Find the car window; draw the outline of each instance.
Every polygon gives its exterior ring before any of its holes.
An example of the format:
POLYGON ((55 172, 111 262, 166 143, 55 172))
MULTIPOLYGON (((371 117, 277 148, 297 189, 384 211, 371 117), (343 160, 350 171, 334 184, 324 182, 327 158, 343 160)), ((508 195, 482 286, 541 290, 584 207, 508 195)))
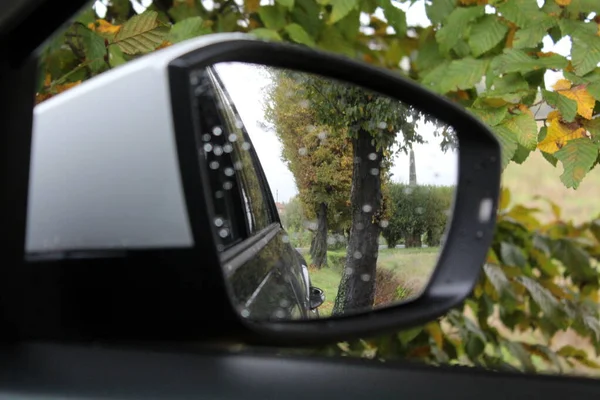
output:
POLYGON ((252 148, 252 144, 246 132, 242 121, 221 84, 217 75, 213 75, 217 84, 217 94, 218 108, 223 116, 224 124, 224 134, 228 142, 225 146, 230 146, 234 170, 230 171, 231 175, 235 172, 238 179, 239 187, 246 218, 249 234, 253 234, 265 228, 275 221, 268 195, 265 191, 267 183, 262 177, 252 148))

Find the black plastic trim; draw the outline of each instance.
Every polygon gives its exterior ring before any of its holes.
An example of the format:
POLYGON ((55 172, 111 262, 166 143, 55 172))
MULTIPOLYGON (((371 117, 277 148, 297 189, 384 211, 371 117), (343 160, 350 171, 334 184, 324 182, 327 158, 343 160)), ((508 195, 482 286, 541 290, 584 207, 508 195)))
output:
MULTIPOLYGON (((395 98, 431 114, 455 128, 459 142, 459 178, 453 213, 445 245, 440 255, 437 268, 423 294, 415 300, 396 307, 375 310, 364 314, 320 320, 279 322, 254 322, 243 320, 245 324, 260 335, 260 341, 270 341, 304 343, 337 339, 408 327, 436 318, 461 302, 469 295, 477 280, 493 235, 500 182, 500 145, 488 128, 457 105, 394 73, 346 58, 298 46, 260 41, 239 40, 235 39, 207 46, 179 57, 168 64, 174 108, 185 108, 190 72, 221 62, 246 62, 304 71, 348 82, 395 98), (483 202, 487 202, 488 213, 482 220, 480 212, 483 202)), ((189 129, 191 121, 175 117, 176 135, 180 136, 189 129)), ((185 180, 186 192, 192 195, 201 185, 185 180)))

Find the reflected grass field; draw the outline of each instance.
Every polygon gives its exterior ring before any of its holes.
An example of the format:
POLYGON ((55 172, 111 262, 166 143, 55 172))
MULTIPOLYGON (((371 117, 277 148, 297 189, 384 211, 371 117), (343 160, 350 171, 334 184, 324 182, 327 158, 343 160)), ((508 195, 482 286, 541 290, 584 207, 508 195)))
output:
MULTIPOLYGON (((437 260, 439 248, 388 249, 382 249, 379 251, 378 268, 384 268, 393 272, 398 279, 405 283, 410 292, 417 295, 427 283, 437 260)), ((310 274, 312 285, 320 288, 324 290, 326 296, 326 300, 319 310, 321 316, 326 316, 331 314, 337 293, 342 271, 342 266, 338 265, 331 265, 320 269, 310 268, 310 274)), ((338 256, 343 255, 343 252, 328 252, 338 256)), ((305 254, 308 263, 311 263, 310 256, 305 254)))

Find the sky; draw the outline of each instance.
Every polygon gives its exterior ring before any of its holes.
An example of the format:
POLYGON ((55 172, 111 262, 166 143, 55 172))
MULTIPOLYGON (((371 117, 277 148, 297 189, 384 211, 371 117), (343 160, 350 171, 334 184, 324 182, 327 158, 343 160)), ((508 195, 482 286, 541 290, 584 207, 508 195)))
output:
MULTIPOLYGON (((268 180, 271 190, 277 201, 285 202, 298 193, 293 176, 281 158, 282 147, 274 132, 265 130, 260 125, 265 124, 263 99, 265 95, 265 88, 269 83, 268 77, 254 65, 240 63, 220 63, 215 67, 236 107, 249 135, 268 180)), ((431 139, 429 144, 414 144, 417 176, 417 180, 419 184, 455 185, 457 181, 458 159, 458 153, 454 151, 442 152, 439 146, 440 138, 433 138, 433 127, 429 124, 420 127, 417 132, 425 138, 431 139)), ((409 157, 402 152, 395 157, 392 169, 392 181, 408 183, 409 163, 409 157)))

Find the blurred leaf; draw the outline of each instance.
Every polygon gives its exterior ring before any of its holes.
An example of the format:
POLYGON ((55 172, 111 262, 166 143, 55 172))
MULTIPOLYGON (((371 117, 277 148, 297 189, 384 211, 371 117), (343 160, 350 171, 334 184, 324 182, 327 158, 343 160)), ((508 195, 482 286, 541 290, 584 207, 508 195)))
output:
POLYGON ((526 259, 522 249, 513 244, 502 242, 500 245, 500 255, 502 260, 506 265, 511 266, 522 268, 526 266, 526 259))
POLYGON ((488 60, 481 60, 469 58, 465 58, 460 60, 455 60, 436 73, 436 70, 432 71, 423 78, 423 83, 427 85, 432 83, 436 86, 440 93, 446 93, 460 89, 468 89, 473 88, 476 84, 480 82, 489 64, 488 60))
POLYGON ((423 328, 421 327, 415 327, 417 328, 405 329, 403 330, 398 333, 398 338, 402 344, 403 345, 405 346, 418 336, 423 330, 423 328))
POLYGON ((545 100, 552 106, 557 108, 566 122, 573 122, 577 114, 577 102, 565 96, 560 96, 557 92, 553 92, 545 90, 542 90, 542 94, 545 100))
POLYGON ((278 41, 282 41, 282 39, 280 35, 275 31, 270 29, 264 28, 258 28, 248 32, 251 34, 261 39, 268 40, 278 41))
POLYGON ((260 17, 266 28, 277 31, 283 28, 286 24, 286 13, 284 9, 276 5, 274 6, 264 6, 259 9, 258 13, 260 17))
POLYGON ((561 79, 553 86, 557 93, 576 102, 577 106, 577 113, 587 119, 592 119, 592 115, 595 104, 595 99, 586 89, 585 85, 572 86, 570 81, 565 79, 561 79))
POLYGON ((382 7, 385 16, 390 26, 392 26, 398 36, 405 36, 407 27, 406 15, 404 11, 394 6, 390 0, 379 0, 380 7, 382 7))
POLYGON ((537 144, 537 148, 546 153, 553 154, 565 146, 569 141, 581 138, 586 138, 586 130, 577 123, 562 123, 559 111, 554 111, 548 114, 547 120, 549 124, 545 138, 537 144))
POLYGON ((495 56, 490 66, 494 74, 504 74, 514 72, 524 73, 542 69, 561 69, 566 68, 568 64, 568 60, 564 57, 557 54, 551 54, 545 57, 533 58, 524 51, 519 49, 505 49, 502 55, 495 56))
POLYGON ((498 11, 509 21, 515 23, 518 27, 525 28, 538 24, 542 21, 547 18, 546 14, 541 11, 535 1, 525 0, 512 0, 510 1, 506 1, 497 6, 498 11))
POLYGON ((537 136, 538 130, 537 125, 530 111, 507 118, 501 125, 511 132, 519 144, 530 150, 536 149, 537 141, 537 136))
POLYGON ((315 42, 306 32, 300 25, 293 23, 286 26, 285 30, 290 37, 294 42, 306 45, 311 47, 315 47, 315 42))
POLYGON ((468 23, 484 15, 484 6, 476 6, 474 7, 463 7, 455 8, 448 16, 445 23, 440 30, 437 30, 436 39, 440 46, 441 53, 448 53, 457 43, 463 36, 463 33, 468 23))
POLYGON ((173 43, 177 43, 199 36, 211 33, 211 29, 204 27, 202 17, 192 17, 183 20, 174 24, 171 29, 167 37, 167 40, 173 43))
POLYGON ((517 142, 512 131, 502 125, 498 125, 493 128, 493 131, 500 142, 501 146, 502 156, 502 169, 504 169, 508 164, 513 157, 517 149, 517 142))
POLYGON ((435 321, 433 321, 425 325, 425 329, 433 339, 436 344, 439 348, 443 348, 443 335, 439 322, 435 321))
POLYGON ((77 34, 80 35, 83 46, 83 50, 85 54, 86 62, 93 74, 99 73, 108 68, 105 58, 107 54, 107 49, 105 46, 105 40, 94 32, 86 28, 82 27, 77 29, 77 34))
POLYGON ((294 7, 295 1, 293 0, 275 0, 276 3, 280 4, 285 7, 287 7, 290 9, 292 9, 294 7))
POLYGON ((531 356, 529 354, 525 349, 521 343, 517 342, 509 341, 508 340, 503 342, 510 354, 514 356, 520 363, 523 368, 525 372, 533 372, 536 370, 531 360, 531 356))
POLYGON ((339 21, 347 15, 358 6, 358 0, 329 0, 329 2, 332 6, 332 10, 328 23, 333 24, 339 21))
POLYGON ((426 3, 425 7, 427 15, 432 24, 439 24, 443 22, 447 16, 451 14, 455 7, 457 3, 453 0, 437 0, 430 3, 426 3))
POLYGON ((116 67, 123 64, 127 61, 123 53, 119 47, 117 46, 111 45, 113 46, 109 46, 108 50, 109 56, 109 63, 111 67, 116 67))

